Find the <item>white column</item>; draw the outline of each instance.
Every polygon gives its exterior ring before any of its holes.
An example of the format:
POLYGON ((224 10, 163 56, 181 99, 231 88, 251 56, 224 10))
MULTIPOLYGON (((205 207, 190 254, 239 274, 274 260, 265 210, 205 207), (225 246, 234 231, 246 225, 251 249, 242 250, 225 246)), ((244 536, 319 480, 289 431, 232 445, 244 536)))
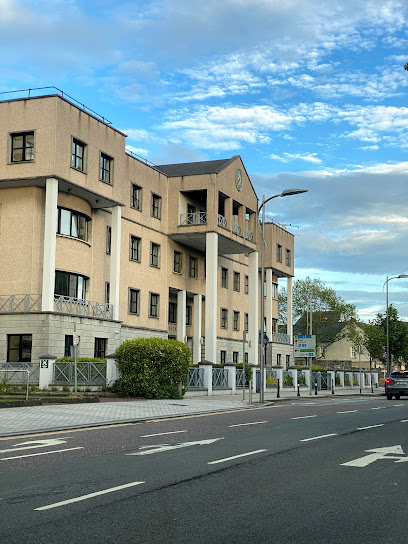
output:
POLYGON ((293 344, 293 298, 292 281, 292 277, 288 277, 287 280, 287 333, 290 338, 290 343, 293 344))
POLYGON ((53 311, 54 307, 55 273, 56 240, 57 222, 58 181, 56 178, 47 178, 46 183, 45 221, 44 231, 43 266, 42 291, 42 311, 53 311))
POLYGON ((193 324, 194 328, 193 333, 193 363, 196 364, 201 361, 201 347, 202 325, 202 295, 194 295, 194 307, 193 324))
POLYGON ((259 299, 258 286, 259 277, 258 264, 258 252, 253 252, 249 254, 249 282, 248 305, 249 314, 248 319, 248 334, 249 348, 248 352, 249 362, 252 365, 258 365, 258 333, 259 329, 258 316, 258 303, 259 299))
POLYGON ((121 207, 119 206, 112 207, 111 243, 111 255, 110 278, 110 301, 113 306, 113 320, 119 320, 119 305, 120 283, 120 259, 121 237, 121 207))
POLYGON ((176 337, 178 341, 185 343, 186 339, 186 291, 182 290, 177 292, 177 333, 176 337))
POLYGON ((272 341, 272 269, 267 267, 266 272, 266 310, 265 314, 266 318, 266 333, 270 341, 272 341))
POLYGON ((205 312, 205 359, 212 363, 216 363, 217 331, 218 318, 217 285, 218 255, 218 234, 211 232, 206 233, 206 289, 205 312))
POLYGON ((109 386, 113 385, 114 382, 119 378, 120 374, 116 364, 116 362, 112 355, 110 358, 108 355, 107 359, 106 378, 106 385, 109 386))

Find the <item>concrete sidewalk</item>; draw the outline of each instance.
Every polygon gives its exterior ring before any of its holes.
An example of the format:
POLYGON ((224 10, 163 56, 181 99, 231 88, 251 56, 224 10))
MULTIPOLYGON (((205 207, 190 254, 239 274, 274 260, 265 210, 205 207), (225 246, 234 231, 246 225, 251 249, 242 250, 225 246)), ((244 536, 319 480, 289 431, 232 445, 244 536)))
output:
MULTIPOLYGON (((113 424, 118 423, 124 423, 215 412, 260 407, 259 400, 259 393, 252 395, 252 405, 249 404, 248 391, 243 401, 242 394, 236 395, 218 395, 183 399, 179 400, 147 400, 108 402, 89 404, 60 405, 53 404, 31 407, 7 408, 0 410, 0 437, 19 435, 113 424)), ((276 397, 276 390, 266 392, 264 398, 265 404, 274 403, 291 400, 316 402, 320 399, 327 398, 333 399, 360 396, 359 391, 345 390, 338 390, 334 395, 329 391, 320 391, 317 396, 301 390, 301 397, 292 391, 282 391, 280 399, 276 397)), ((363 397, 379 397, 384 396, 383 389, 377 389, 374 393, 368 392, 361 395, 363 397)))

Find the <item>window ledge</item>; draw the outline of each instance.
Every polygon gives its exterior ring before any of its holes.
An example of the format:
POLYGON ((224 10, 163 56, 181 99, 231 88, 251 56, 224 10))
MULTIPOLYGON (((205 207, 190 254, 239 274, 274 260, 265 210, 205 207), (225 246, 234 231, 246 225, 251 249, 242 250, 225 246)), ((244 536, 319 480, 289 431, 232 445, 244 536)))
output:
POLYGON ((89 247, 91 247, 91 243, 76 237, 71 236, 62 234, 56 233, 57 237, 59 237, 74 240, 83 243, 89 247))
POLYGON ((87 175, 87 171, 83 170, 82 170, 71 165, 70 168, 85 175, 87 175))

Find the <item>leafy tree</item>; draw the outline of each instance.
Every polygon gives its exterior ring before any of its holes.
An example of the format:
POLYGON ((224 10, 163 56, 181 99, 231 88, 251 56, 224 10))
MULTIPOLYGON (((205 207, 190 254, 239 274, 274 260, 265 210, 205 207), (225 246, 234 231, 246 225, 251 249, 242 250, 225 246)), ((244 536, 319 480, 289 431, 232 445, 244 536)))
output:
POLYGON ((384 351, 386 344, 386 335, 383 329, 379 325, 372 322, 366 323, 359 323, 353 318, 348 325, 346 333, 346 338, 351 341, 356 348, 360 348, 368 355, 371 367, 373 359, 378 359, 382 360, 384 351))
POLYGON ((404 65, 404 69, 407 70, 408 70, 408 63, 407 63, 404 65))
MULTIPOLYGON (((316 343, 318 347, 323 342, 332 342, 341 332, 344 327, 344 322, 348 322, 357 315, 356 307, 352 304, 347 303, 344 299, 337 294, 335 290, 327 286, 319 279, 312 279, 308 277, 303 280, 296 280, 293 285, 293 320, 296 324, 295 328, 299 334, 308 334, 310 330, 310 318, 311 322, 312 334, 316 334, 316 343)), ((286 289, 282 289, 279 295, 279 314, 280 322, 286 323, 287 318, 286 312, 287 304, 287 296, 286 289)))
MULTIPOLYGON (((407 325, 399 319, 398 310, 391 304, 388 308, 388 315, 389 317, 388 322, 389 336, 390 362, 392 356, 397 359, 401 357, 405 358, 407 355, 408 333, 407 325)), ((383 331, 384 335, 386 335, 387 323, 387 314, 378 313, 372 323, 380 327, 383 331)))

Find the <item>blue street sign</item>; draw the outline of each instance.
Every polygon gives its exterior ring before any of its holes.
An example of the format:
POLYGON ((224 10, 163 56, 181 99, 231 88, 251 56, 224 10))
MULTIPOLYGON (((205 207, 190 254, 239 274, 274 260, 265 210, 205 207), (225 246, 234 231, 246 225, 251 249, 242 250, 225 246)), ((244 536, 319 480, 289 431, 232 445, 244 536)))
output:
POLYGON ((265 334, 264 339, 264 345, 267 345, 269 343, 269 339, 265 334))

